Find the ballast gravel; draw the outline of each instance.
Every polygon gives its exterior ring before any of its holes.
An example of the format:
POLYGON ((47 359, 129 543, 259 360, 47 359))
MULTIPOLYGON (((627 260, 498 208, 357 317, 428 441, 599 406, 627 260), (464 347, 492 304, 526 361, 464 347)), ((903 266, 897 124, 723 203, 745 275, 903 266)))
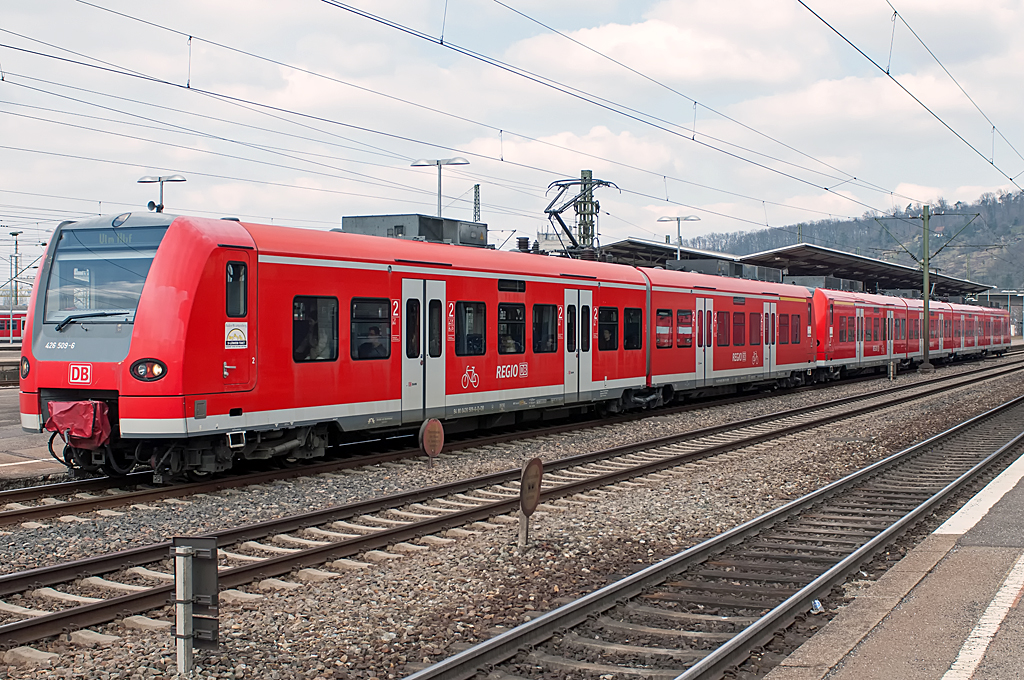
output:
MULTIPOLYGON (((221 650, 199 653, 200 677, 247 678, 396 678, 515 625, 741 523, 1024 392, 1024 376, 1012 376, 952 391, 879 414, 840 423, 678 469, 689 474, 628 489, 613 487, 589 494, 599 500, 559 503, 564 509, 536 513, 531 524, 531 544, 522 552, 517 548, 518 526, 512 523, 361 571, 345 571, 337 578, 315 583, 280 577, 302 585, 288 591, 262 590, 255 583, 241 589, 265 596, 253 603, 221 605, 221 650)), ((474 451, 439 460, 433 471, 422 464, 373 469, 358 475, 297 480, 189 500, 190 505, 174 505, 115 518, 30 530, 15 528, 0 540, 0 563, 7 572, 196 532, 201 532, 426 485, 519 466, 524 459, 539 455, 545 460, 888 387, 884 380, 669 416, 474 451)), ((175 673, 173 640, 168 634, 141 632, 113 623, 95 630, 124 638, 113 646, 82 649, 60 640, 34 646, 60 657, 46 670, 0 666, 0 678, 161 678, 175 673)), ((898 385, 914 381, 917 376, 901 376, 898 385)), ((35 600, 24 598, 10 603, 28 606, 35 600)), ((167 610, 149 615, 169 620, 167 610)))

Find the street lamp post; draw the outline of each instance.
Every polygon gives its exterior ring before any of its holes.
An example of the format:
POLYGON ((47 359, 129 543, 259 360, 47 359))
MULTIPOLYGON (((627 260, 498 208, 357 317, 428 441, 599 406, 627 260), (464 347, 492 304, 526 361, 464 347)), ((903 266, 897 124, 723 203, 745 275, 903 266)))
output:
POLYGON ((9 344, 13 344, 14 340, 13 315, 14 308, 17 295, 18 254, 18 236, 24 232, 21 231, 11 231, 10 234, 14 239, 15 246, 11 263, 12 281, 12 291, 8 329, 9 331, 9 344))
POLYGON ((438 178, 438 200, 437 215, 440 219, 442 215, 441 169, 443 165, 468 165, 469 161, 461 157, 444 159, 419 159, 412 163, 410 167, 416 167, 437 166, 438 178))
POLYGON ((657 222, 668 222, 675 221, 677 225, 677 261, 681 259, 681 221, 700 221, 701 217, 694 215, 688 215, 686 216, 665 216, 658 218, 657 222))
POLYGON ((159 183, 160 190, 159 203, 149 202, 148 206, 150 210, 155 210, 155 212, 162 213, 164 208, 164 188, 163 186, 165 182, 185 182, 186 178, 178 174, 167 176, 145 176, 136 181, 139 183, 159 183))

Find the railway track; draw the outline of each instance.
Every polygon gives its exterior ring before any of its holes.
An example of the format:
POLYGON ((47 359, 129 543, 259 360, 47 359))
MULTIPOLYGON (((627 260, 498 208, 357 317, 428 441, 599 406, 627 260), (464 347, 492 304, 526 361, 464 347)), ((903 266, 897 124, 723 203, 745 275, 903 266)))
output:
POLYGON ((561 673, 689 680, 720 678, 766 644, 886 546, 980 476, 991 476, 1024 453, 1024 397, 1020 397, 788 504, 410 676, 409 680, 451 680, 484 676, 483 669, 497 677, 539 678, 561 673))
MULTIPOLYGON (((278 576, 327 564, 334 570, 369 568, 372 562, 390 560, 403 551, 418 551, 451 540, 451 532, 491 530, 499 524, 518 521, 509 515, 519 507, 518 470, 511 470, 443 485, 207 534, 219 540, 222 587, 233 589, 257 581, 262 585, 278 576)), ((104 623, 127 613, 139 613, 162 607, 171 593, 168 553, 169 544, 165 542, 0 577, 0 645, 17 646, 77 628, 104 623), (8 601, 13 594, 21 596, 17 606, 8 601)), ((729 452, 951 389, 950 381, 907 388, 902 396, 886 392, 829 402, 827 406, 809 407, 548 462, 542 498, 552 512, 578 500, 593 501, 586 493, 607 485, 660 484, 681 473, 672 468, 703 458, 729 452)), ((314 569, 296 577, 314 579, 333 577, 333 572, 314 569)), ((990 379, 1016 371, 1022 367, 1004 367, 987 373, 990 379)), ((224 598, 259 597, 231 591, 224 598)), ((977 382, 977 375, 959 377, 964 384, 977 382)))
MULTIPOLYGON (((0 526, 11 524, 98 511, 187 496, 197 493, 211 493, 228 489, 332 472, 338 472, 423 457, 419 448, 394 448, 397 439, 383 442, 390 450, 377 453, 365 453, 366 449, 355 446, 343 456, 333 460, 216 478, 205 481, 167 486, 152 486, 152 475, 148 472, 137 472, 122 478, 101 477, 0 491, 0 526)), ((559 424, 539 428, 521 429, 446 442, 446 452, 451 452, 521 440, 525 437, 539 438, 568 432, 595 425, 604 426, 632 421, 657 415, 670 415, 715 406, 735 404, 766 397, 762 395, 746 395, 705 403, 683 405, 604 418, 596 423, 592 420, 559 424)), ((983 379, 994 371, 998 373, 1013 366, 1024 366, 1024 360, 970 371, 970 379, 964 374, 934 378, 877 392, 876 396, 901 394, 906 391, 947 384, 958 384, 971 379, 983 379)), ((853 397, 825 403, 821 405, 854 403, 866 397, 853 397)), ((831 385, 827 383, 798 389, 820 389, 831 385)))

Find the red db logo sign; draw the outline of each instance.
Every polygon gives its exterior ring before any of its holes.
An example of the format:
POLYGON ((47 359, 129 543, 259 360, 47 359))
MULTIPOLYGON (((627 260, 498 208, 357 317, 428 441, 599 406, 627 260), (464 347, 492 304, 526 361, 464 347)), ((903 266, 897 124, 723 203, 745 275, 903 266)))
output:
POLYGON ((69 364, 69 383, 74 384, 82 384, 87 385, 92 382, 92 364, 69 364))

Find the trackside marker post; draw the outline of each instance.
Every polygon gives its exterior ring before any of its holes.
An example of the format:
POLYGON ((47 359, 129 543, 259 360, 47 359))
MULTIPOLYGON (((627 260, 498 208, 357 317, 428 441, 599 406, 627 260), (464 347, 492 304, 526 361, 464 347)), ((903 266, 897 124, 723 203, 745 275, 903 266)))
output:
POLYGON ((529 539, 529 518, 534 512, 539 504, 543 469, 543 464, 541 458, 533 458, 524 465, 521 478, 520 495, 520 515, 519 548, 525 548, 529 539))
POLYGON ((433 418, 427 420, 422 423, 419 433, 419 443, 421 448, 427 455, 429 459, 429 467, 433 469, 434 458, 441 452, 444 442, 444 432, 442 423, 437 419, 433 418))

